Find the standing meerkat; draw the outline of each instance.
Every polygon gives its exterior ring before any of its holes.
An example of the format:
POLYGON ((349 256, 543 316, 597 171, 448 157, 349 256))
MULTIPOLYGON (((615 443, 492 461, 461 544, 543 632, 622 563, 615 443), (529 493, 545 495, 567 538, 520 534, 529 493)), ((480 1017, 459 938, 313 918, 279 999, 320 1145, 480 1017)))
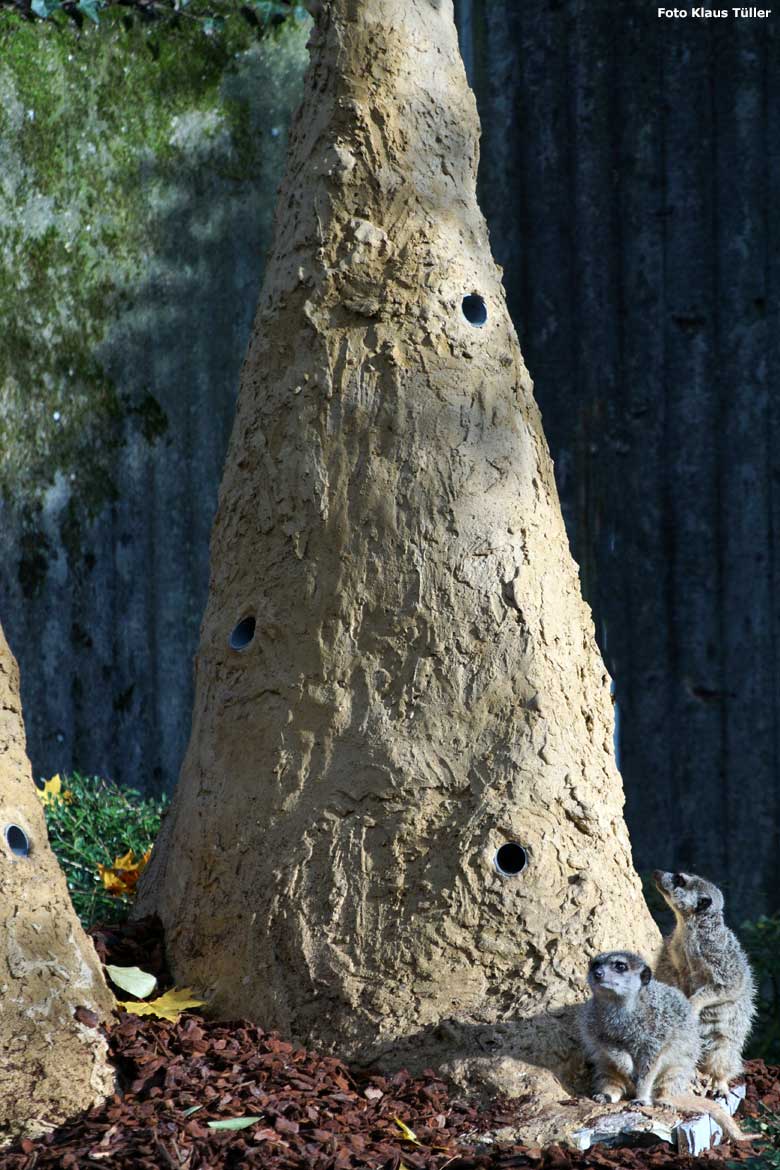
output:
POLYGON ((670 982, 687 995, 698 1018, 702 1045, 699 1067, 713 1093, 725 1096, 731 1081, 743 1071, 742 1052, 754 1016, 755 984, 746 955, 735 935, 725 924, 723 914, 724 898, 718 887, 696 875, 659 871, 653 873, 655 884, 675 915, 676 923, 673 933, 665 939, 658 972, 659 978, 670 982))
POLYGON ((742 1134, 725 1110, 713 1102, 694 1095, 691 1089, 701 1048, 698 1022, 692 1006, 680 990, 654 980, 651 969, 642 957, 632 952, 617 951, 599 955, 590 962, 587 980, 592 994, 580 1011, 580 1031, 585 1054, 593 1067, 594 1097, 599 1102, 616 1102, 627 1096, 641 1106, 657 1103, 706 1112, 715 1119, 731 1140, 742 1140, 742 1134))

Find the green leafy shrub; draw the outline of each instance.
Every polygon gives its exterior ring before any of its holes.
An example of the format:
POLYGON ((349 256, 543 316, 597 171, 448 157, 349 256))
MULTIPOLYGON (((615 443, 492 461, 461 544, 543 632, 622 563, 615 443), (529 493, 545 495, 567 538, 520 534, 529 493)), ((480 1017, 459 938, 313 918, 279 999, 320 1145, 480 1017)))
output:
POLYGON ((98 921, 119 921, 127 916, 133 899, 127 893, 113 894, 106 890, 98 866, 112 867, 116 859, 125 856, 131 849, 137 861, 150 849, 158 832, 162 816, 168 803, 166 798, 146 799, 133 789, 121 788, 112 781, 95 777, 85 777, 75 773, 62 778, 62 795, 44 799, 44 808, 51 845, 65 874, 74 907, 84 925, 89 926, 98 921))
POLYGON ((754 1134, 753 1143, 754 1155, 738 1162, 732 1161, 727 1163, 728 1170, 780 1170, 780 1115, 765 1109, 757 1118, 748 1118, 741 1122, 743 1129, 754 1134))
POLYGON ((748 1051, 749 1056, 762 1058, 771 1064, 780 1064, 780 912, 771 916, 762 916, 754 921, 742 923, 739 934, 753 967, 759 992, 758 1003, 758 1015, 752 1033, 748 1051))

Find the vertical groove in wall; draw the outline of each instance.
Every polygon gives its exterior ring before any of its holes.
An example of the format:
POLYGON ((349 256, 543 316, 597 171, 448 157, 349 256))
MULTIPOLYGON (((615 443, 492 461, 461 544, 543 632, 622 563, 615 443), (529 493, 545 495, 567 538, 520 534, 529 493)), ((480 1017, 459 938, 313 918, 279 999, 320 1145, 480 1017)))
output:
POLYGON ((518 60, 512 33, 513 17, 509 6, 485 4, 479 34, 475 33, 478 55, 475 61, 475 71, 486 99, 481 118, 479 199, 489 223, 493 251, 510 280, 514 280, 519 267, 519 242, 513 226, 517 219, 522 193, 522 180, 517 167, 518 132, 516 104, 518 60))
POLYGON ((473 86, 475 82, 474 75, 474 48, 473 25, 473 0, 454 0, 455 17, 458 29, 460 51, 462 56, 469 84, 473 86))
MULTIPOLYGON (((720 708, 719 770, 716 777, 710 776, 710 796, 715 822, 728 825, 728 781, 727 766, 728 710, 732 696, 727 665, 726 624, 728 617, 723 605, 723 593, 727 568, 723 545, 725 535, 722 512, 728 473, 722 462, 727 449, 724 439, 724 427, 726 422, 723 350, 723 332, 728 323, 724 314, 721 292, 723 285, 722 249, 729 244, 724 235, 722 192, 720 180, 722 162, 729 159, 732 144, 724 142, 721 131, 725 129, 719 99, 719 73, 725 62, 721 61, 723 39, 718 28, 710 30, 711 56, 709 79, 711 119, 713 128, 710 165, 711 175, 710 201, 714 211, 711 222, 711 251, 714 266, 712 300, 713 314, 711 392, 716 404, 716 420, 713 438, 716 452, 717 590, 719 607, 718 634, 718 652, 720 683, 717 698, 720 708)), ((728 842, 725 834, 721 834, 721 871, 728 883, 728 842)))
POLYGON ((720 632, 717 529, 718 525, 717 396, 714 392, 715 272, 712 251, 713 217, 711 164, 714 132, 710 99, 710 30, 686 21, 681 28, 663 29, 666 76, 666 198, 665 317, 667 398, 669 426, 666 458, 670 512, 672 684, 673 706, 668 733, 676 738, 672 761, 672 814, 675 820, 675 865, 686 870, 698 867, 712 873, 723 873, 724 850, 717 824, 701 812, 712 803, 713 781, 721 769, 720 632))
POLYGON ((117 611, 121 615, 117 628, 116 671, 113 701, 117 727, 116 778, 126 782, 131 777, 142 787, 156 766, 149 749, 154 748, 149 731, 155 684, 160 683, 156 660, 161 631, 157 625, 154 599, 163 551, 159 544, 159 499, 152 455, 140 435, 129 436, 119 469, 119 498, 116 509, 118 531, 115 552, 118 563, 117 611), (141 527, 135 523, 139 486, 144 484, 145 522, 141 527), (151 566, 148 574, 142 571, 144 565, 151 566))
POLYGON ((503 276, 510 306, 527 362, 529 345, 536 348, 537 359, 531 371, 547 437, 556 459, 556 475, 570 532, 576 522, 572 486, 575 478, 573 433, 565 421, 572 410, 576 414, 576 387, 568 385, 569 400, 548 401, 544 391, 548 385, 566 385, 576 342, 571 312, 574 296, 572 287, 570 118, 567 93, 569 16, 562 6, 546 6, 538 12, 522 4, 513 10, 512 41, 527 47, 515 76, 512 185, 507 188, 506 202, 513 215, 511 230, 517 242, 503 276))
MULTIPOLYGON (((625 246, 622 204, 621 98, 620 75, 624 28, 615 20, 607 22, 604 37, 608 55, 605 64, 608 100, 608 152, 606 160, 611 234, 610 249, 610 283, 614 304, 625 305, 622 262, 625 246)), ((615 742, 618 767, 622 765, 621 726, 620 715, 625 704, 619 679, 626 679, 631 625, 630 596, 623 547, 623 534, 607 508, 605 512, 605 529, 600 544, 600 556, 607 559, 608 576, 614 583, 615 594, 610 625, 603 638, 602 647, 608 669, 612 676, 616 719, 615 742)), ((625 399, 623 319, 621 313, 610 316, 613 356, 613 380, 607 440, 611 457, 607 465, 606 494, 613 498, 627 491, 626 403, 625 399)), ((598 609, 606 609, 610 600, 596 602, 598 609)))
POLYGON ((621 29, 618 77, 620 124, 621 303, 613 309, 622 321, 622 357, 620 373, 625 473, 624 488, 611 508, 619 538, 619 555, 625 584, 628 625, 624 658, 615 665, 617 694, 621 705, 621 765, 626 782, 627 822, 644 829, 633 834, 635 859, 642 870, 673 862, 665 853, 659 856, 657 843, 669 841, 669 783, 673 737, 669 706, 669 559, 667 553, 667 501, 665 470, 667 420, 664 375, 664 258, 665 217, 663 108, 658 96, 663 87, 663 64, 658 27, 637 7, 633 7, 621 29))
MULTIPOLYGON (((677 798, 674 765, 676 746, 673 741, 673 730, 679 726, 676 707, 676 634, 673 622, 674 593, 673 564, 673 515, 674 503, 667 466, 667 455, 671 427, 670 394, 670 356, 667 342, 668 332, 666 325, 669 315, 669 286, 667 266, 669 223, 666 177, 668 173, 668 154, 666 129, 671 105, 665 100, 666 82, 665 40, 663 26, 658 26, 656 33, 659 67, 657 73, 658 89, 654 95, 661 111, 660 124, 660 153, 658 179, 660 191, 659 213, 661 229, 660 249, 661 257, 660 271, 658 336, 661 352, 659 389, 663 402, 663 423, 661 438, 659 476, 661 484, 661 507, 659 512, 660 550, 664 572, 662 627, 667 652, 666 661, 667 673, 662 682, 664 693, 664 718, 658 734, 671 745, 666 758, 667 769, 658 776, 664 826, 676 823, 674 815, 677 798)), ((668 842, 670 868, 676 865, 677 831, 668 842)), ((647 766, 652 767, 652 748, 647 757, 647 766)), ((635 776, 642 776, 643 772, 638 770, 635 776)))
POLYGON ((70 632, 71 662, 70 669, 76 691, 73 727, 68 729, 73 745, 73 758, 83 770, 91 758, 110 760, 113 754, 114 733, 113 704, 104 699, 112 685, 113 658, 111 651, 115 634, 113 549, 110 514, 98 517, 87 526, 81 547, 73 554, 70 572, 71 588, 74 601, 74 621, 70 632))
POLYGON ((780 202, 780 37, 774 23, 768 31, 764 48, 763 104, 765 173, 762 208, 767 236, 764 263, 766 286, 766 302, 764 308, 767 325, 766 371, 768 394, 767 398, 766 469, 769 490, 770 614, 771 646, 771 693, 765 700, 772 726, 772 766, 765 786, 773 811, 773 829, 768 842, 767 864, 769 889, 780 890, 780 657, 780 454, 780 291, 780 217, 777 213, 780 202))
MULTIPOLYGON (((722 640, 724 671, 723 817, 729 831, 723 834, 732 894, 740 905, 747 903, 753 878, 744 861, 744 842, 771 840, 776 812, 766 787, 773 765, 773 713, 771 703, 772 595, 769 587, 770 481, 763 456, 768 412, 765 258, 767 245, 762 200, 765 178, 763 124, 762 59, 764 48, 744 22, 720 32, 715 74, 718 139, 717 159, 719 355, 717 380, 721 407, 721 450, 720 547, 722 567, 722 640)), ((768 879, 770 866, 763 861, 762 881, 768 879)))

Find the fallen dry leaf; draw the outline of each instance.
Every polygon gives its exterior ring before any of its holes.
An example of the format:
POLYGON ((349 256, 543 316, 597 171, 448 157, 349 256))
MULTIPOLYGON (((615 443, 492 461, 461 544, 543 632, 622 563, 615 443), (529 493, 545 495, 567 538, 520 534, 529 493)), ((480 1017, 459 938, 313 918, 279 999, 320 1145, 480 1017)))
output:
POLYGON ((118 1002, 118 1007, 129 1013, 140 1016, 149 1015, 176 1022, 184 1011, 194 1008, 205 1006, 205 1001, 201 1000, 194 996, 191 988, 174 988, 152 1001, 140 1002, 118 1002))
POLYGON ((145 999, 155 991, 157 984, 157 980, 155 976, 140 969, 136 966, 122 966, 107 964, 105 969, 112 982, 119 988, 133 995, 139 999, 145 999))
POLYGON ((261 1116, 249 1116, 245 1117, 211 1121, 207 1122, 207 1126, 212 1129, 219 1130, 239 1130, 253 1125, 262 1120, 261 1116))
POLYGON ((49 806, 55 804, 59 801, 63 801, 70 804, 73 800, 73 793, 68 789, 63 790, 61 778, 59 774, 55 774, 50 780, 45 781, 42 789, 37 789, 38 796, 44 806, 49 806))
POLYGON ((139 878, 151 857, 151 848, 136 861, 133 850, 129 850, 123 857, 117 857, 111 867, 99 863, 98 871, 103 882, 104 888, 110 893, 117 896, 133 894, 139 878))
POLYGON ((393 1119, 400 1130, 404 1139, 417 1145, 421 1145, 415 1133, 402 1121, 398 1117, 394 1117, 393 1119))

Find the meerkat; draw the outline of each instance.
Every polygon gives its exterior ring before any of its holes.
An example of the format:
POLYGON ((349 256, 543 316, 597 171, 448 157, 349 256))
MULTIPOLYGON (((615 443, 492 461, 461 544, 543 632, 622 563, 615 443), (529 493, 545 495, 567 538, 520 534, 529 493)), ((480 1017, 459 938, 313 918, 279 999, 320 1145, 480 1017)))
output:
POLYGON ((699 1068, 710 1091, 717 1095, 726 1095, 731 1081, 743 1071, 742 1052, 754 1016, 755 984, 748 960, 735 935, 725 924, 723 916, 724 898, 718 887, 696 875, 655 871, 653 875, 657 888, 675 914, 676 924, 673 933, 665 939, 657 977, 674 985, 687 995, 698 1018, 702 1047, 699 1068))
POLYGON ((599 955, 590 962, 587 979, 592 995, 580 1011, 580 1032, 585 1053, 594 1070, 594 1099, 601 1102, 616 1102, 627 1096, 638 1105, 662 1104, 710 1113, 731 1140, 741 1140, 742 1134, 725 1110, 713 1102, 694 1095, 691 1089, 701 1048, 698 1021, 691 1005, 680 989, 655 981, 650 967, 642 957, 632 952, 618 951, 599 955))

